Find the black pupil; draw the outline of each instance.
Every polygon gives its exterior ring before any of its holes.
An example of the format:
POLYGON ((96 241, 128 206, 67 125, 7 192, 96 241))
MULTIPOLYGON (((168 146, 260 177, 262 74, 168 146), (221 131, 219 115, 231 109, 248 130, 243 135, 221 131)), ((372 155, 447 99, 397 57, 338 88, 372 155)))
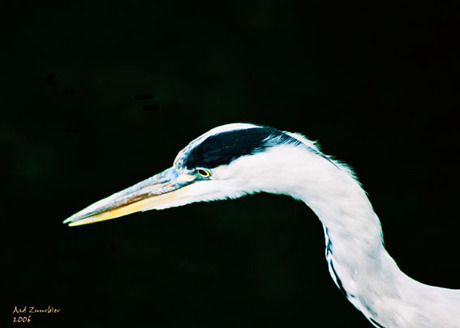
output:
POLYGON ((198 172, 201 176, 205 176, 205 177, 209 175, 207 171, 200 169, 199 168, 198 172))

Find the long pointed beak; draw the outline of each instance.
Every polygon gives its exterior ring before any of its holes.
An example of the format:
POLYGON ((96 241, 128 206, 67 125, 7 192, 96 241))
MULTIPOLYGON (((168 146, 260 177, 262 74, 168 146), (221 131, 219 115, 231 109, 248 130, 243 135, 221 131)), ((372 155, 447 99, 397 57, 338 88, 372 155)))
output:
POLYGON ((195 180, 194 176, 186 174, 179 174, 175 168, 170 168, 162 172, 135 185, 112 195, 95 203, 67 218, 63 223, 72 226, 82 225, 116 218, 140 211, 143 211, 168 207, 167 204, 172 202, 178 198, 186 196, 181 188, 191 184, 195 180))

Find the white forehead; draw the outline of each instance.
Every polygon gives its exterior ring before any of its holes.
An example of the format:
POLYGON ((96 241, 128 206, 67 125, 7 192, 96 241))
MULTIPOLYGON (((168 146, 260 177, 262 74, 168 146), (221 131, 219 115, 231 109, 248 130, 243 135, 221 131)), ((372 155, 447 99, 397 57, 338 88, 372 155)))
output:
POLYGON ((251 128, 260 127, 260 126, 254 124, 246 123, 229 123, 231 124, 227 124, 216 127, 210 130, 196 139, 191 142, 197 144, 201 142, 208 137, 212 135, 216 135, 224 132, 228 132, 238 130, 242 130, 251 128))

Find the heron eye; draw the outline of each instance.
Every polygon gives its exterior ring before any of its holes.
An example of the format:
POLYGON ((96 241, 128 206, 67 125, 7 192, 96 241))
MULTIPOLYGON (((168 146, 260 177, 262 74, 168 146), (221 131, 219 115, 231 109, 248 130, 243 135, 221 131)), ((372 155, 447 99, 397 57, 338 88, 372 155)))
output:
POLYGON ((210 171, 209 171, 205 169, 197 169, 197 172, 200 176, 205 178, 210 177, 211 174, 210 171))

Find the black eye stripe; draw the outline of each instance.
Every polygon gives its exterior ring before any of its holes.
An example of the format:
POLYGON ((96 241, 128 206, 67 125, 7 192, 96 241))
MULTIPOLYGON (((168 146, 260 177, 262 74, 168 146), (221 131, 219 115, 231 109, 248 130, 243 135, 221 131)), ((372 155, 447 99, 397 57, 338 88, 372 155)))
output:
POLYGON ((189 169, 200 167, 214 168, 221 165, 228 165, 234 160, 243 156, 258 153, 273 144, 266 140, 278 138, 277 143, 281 143, 292 142, 299 143, 299 141, 280 131, 269 127, 257 127, 247 129, 224 132, 209 137, 191 151, 185 160, 184 165, 189 169))

